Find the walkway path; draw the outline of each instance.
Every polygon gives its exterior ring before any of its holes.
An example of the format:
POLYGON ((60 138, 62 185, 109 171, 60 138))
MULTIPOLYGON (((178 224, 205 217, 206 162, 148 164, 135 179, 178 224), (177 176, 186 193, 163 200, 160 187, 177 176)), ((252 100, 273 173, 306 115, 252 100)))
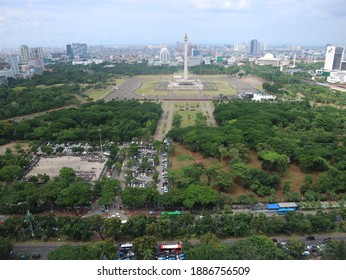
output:
POLYGON ((173 117, 174 105, 174 101, 163 101, 162 104, 163 113, 158 123, 156 131, 154 137, 155 140, 162 141, 165 136, 171 129, 173 117))
POLYGON ((211 101, 201 101, 200 104, 200 108, 204 115, 205 114, 207 117, 207 124, 212 127, 217 127, 217 124, 214 115, 213 116, 214 107, 211 101))

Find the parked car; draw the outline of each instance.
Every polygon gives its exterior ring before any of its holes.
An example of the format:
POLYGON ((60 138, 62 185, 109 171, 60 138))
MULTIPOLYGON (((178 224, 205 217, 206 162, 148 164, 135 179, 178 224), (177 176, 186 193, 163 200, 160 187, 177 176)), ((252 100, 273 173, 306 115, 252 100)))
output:
POLYGON ((41 255, 37 253, 33 253, 31 257, 32 259, 37 260, 41 258, 41 255))
POLYGON ((306 241, 314 241, 315 239, 315 237, 313 236, 308 236, 307 238, 306 236, 306 241))

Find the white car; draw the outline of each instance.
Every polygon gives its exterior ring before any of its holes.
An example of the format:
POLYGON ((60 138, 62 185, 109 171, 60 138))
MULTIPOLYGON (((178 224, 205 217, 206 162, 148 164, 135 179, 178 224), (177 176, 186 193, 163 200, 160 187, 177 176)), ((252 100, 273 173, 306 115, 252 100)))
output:
POLYGON ((116 213, 116 217, 120 218, 121 217, 119 213, 116 213))

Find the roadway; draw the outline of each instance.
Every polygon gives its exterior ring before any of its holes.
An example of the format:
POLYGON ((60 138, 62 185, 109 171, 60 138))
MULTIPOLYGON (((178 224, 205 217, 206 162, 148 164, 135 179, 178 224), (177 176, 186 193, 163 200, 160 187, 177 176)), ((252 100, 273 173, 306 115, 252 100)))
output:
MULTIPOLYGON (((88 243, 76 242, 63 242, 57 241, 59 242, 50 242, 44 243, 40 242, 36 243, 15 243, 13 251, 14 257, 18 254, 23 253, 28 255, 32 255, 33 253, 37 253, 41 255, 41 260, 47 258, 49 252, 63 245, 80 246, 88 243)), ((269 238, 277 239, 280 242, 287 242, 290 238, 294 237, 304 242, 306 246, 311 245, 321 245, 324 239, 331 237, 332 240, 341 240, 346 241, 346 234, 338 233, 332 233, 328 234, 313 235, 315 238, 315 240, 311 241, 306 240, 307 235, 301 236, 274 236, 269 238)), ((182 241, 179 240, 175 241, 159 241, 158 244, 175 244, 182 241)), ((235 238, 229 239, 222 239, 221 242, 226 243, 231 243, 239 239, 235 238)), ((200 242, 197 240, 190 240, 191 244, 197 244, 200 242)))

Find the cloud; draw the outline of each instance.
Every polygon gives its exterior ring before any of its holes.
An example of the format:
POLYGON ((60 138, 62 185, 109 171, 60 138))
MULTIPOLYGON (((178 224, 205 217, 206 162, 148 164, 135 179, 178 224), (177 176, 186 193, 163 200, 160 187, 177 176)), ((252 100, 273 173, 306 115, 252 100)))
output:
POLYGON ((187 0, 187 2, 191 2, 197 9, 206 10, 210 10, 208 9, 215 10, 244 10, 250 7, 250 4, 248 0, 187 0))
POLYGON ((319 17, 346 17, 346 9, 345 0, 288 0, 262 0, 264 1, 256 0, 252 0, 255 5, 259 7, 261 6, 268 10, 271 10, 280 13, 290 15, 291 17, 295 15, 302 15, 305 17, 301 19, 303 21, 306 16, 319 17))

